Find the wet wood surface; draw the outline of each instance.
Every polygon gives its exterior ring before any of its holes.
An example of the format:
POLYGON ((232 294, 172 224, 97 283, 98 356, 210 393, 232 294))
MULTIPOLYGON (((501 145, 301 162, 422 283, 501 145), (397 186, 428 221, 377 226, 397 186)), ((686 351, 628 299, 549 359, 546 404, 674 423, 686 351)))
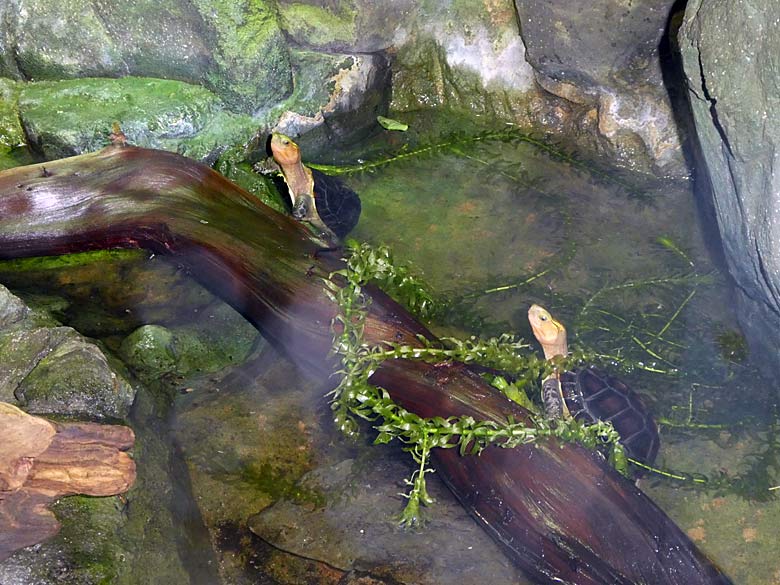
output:
POLYGON ((26 413, 11 404, 0 402, 0 561, 7 558, 17 550, 43 541, 58 533, 60 526, 54 515, 46 506, 63 496, 81 494, 93 496, 108 496, 126 492, 135 480, 135 464, 126 451, 132 447, 134 440, 133 430, 123 426, 88 423, 55 423, 26 413))
MULTIPOLYGON (((327 377, 333 369, 330 323, 338 309, 325 292, 323 281, 332 270, 344 267, 334 254, 318 254, 322 244, 313 239, 300 223, 269 208, 204 165, 170 153, 117 145, 99 152, 0 173, 0 259, 122 247, 141 248, 169 256, 196 279, 233 306, 292 359, 327 377)), ((434 466, 461 503, 535 582, 585 585, 670 584, 726 584, 731 582, 645 494, 590 452, 575 445, 544 441, 511 449, 488 448, 479 456, 460 456, 455 449, 434 451, 434 466)), ((372 378, 401 405, 423 417, 469 415, 476 419, 527 420, 527 412, 498 393, 462 364, 440 367, 419 362, 396 360, 382 363, 372 378)), ((372 299, 365 329, 366 342, 377 344, 388 341, 419 344, 416 335, 434 336, 381 291, 368 286, 372 299)))

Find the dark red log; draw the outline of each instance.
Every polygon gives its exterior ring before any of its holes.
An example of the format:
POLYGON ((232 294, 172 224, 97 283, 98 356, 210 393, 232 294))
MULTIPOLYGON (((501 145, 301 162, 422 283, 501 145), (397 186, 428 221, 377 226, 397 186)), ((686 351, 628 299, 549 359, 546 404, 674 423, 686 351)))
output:
MULTIPOLYGON (((204 165, 170 153, 114 145, 100 152, 49 163, 16 169, 0 174, 0 259, 120 247, 140 247, 174 256, 195 278, 225 299, 295 360, 327 375, 333 366, 327 355, 331 343, 330 322, 338 310, 325 293, 323 279, 342 264, 330 255, 314 255, 320 246, 299 223, 270 209, 204 165)), ((543 583, 596 584, 726 584, 730 582, 647 496, 589 452, 574 445, 546 441, 512 449, 488 448, 479 456, 460 456, 455 449, 435 451, 436 469, 460 501, 531 577, 543 583)), ((399 360, 383 363, 371 380, 387 389, 396 402, 422 416, 470 415, 477 419, 506 420, 508 414, 525 421, 528 414, 496 392, 466 368, 457 364, 445 368, 399 360)), ((374 289, 364 336, 370 342, 398 341, 418 345, 416 334, 432 335, 387 296, 374 289)))

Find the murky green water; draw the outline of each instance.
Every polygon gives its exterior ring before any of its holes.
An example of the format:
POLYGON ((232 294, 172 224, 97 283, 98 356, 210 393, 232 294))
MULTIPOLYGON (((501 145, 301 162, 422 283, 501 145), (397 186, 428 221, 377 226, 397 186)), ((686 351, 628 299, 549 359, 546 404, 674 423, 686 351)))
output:
MULTIPOLYGON (((727 480, 704 491, 691 480, 673 481, 651 473, 641 485, 738 584, 780 583, 775 531, 780 515, 772 488, 779 483, 776 385, 761 379, 750 364, 731 309, 728 285, 710 258, 688 186, 602 172, 561 160, 518 138, 470 140, 479 130, 469 129, 455 142, 440 132, 441 123, 419 117, 409 133, 386 133, 326 162, 347 163, 406 152, 408 157, 344 178, 362 197, 363 213, 354 238, 391 246, 398 260, 413 262, 449 308, 433 329, 451 335, 514 333, 531 339, 525 313, 532 302, 544 304, 569 327, 570 345, 594 352, 649 398, 661 426, 660 468, 727 480), (415 151, 426 144, 442 145, 419 156, 415 151)), ((361 492, 360 469, 409 467, 399 450, 348 442, 333 431, 322 394, 327 383, 305 377, 257 340, 247 364, 218 371, 211 364, 171 373, 160 381, 165 392, 177 392, 172 412, 158 406, 166 396, 140 400, 134 422, 144 445, 137 454, 140 464, 153 461, 130 498, 125 539, 137 565, 166 568, 168 578, 207 583, 219 576, 229 583, 336 583, 338 562, 318 557, 303 528, 292 529, 289 516, 280 516, 277 532, 261 512, 275 502, 290 501, 312 535, 335 530, 332 518, 318 516, 323 501, 337 507, 329 482, 299 483, 311 470, 341 470, 346 459, 357 472, 336 485, 340 494, 361 492), (292 537, 269 545, 248 532, 247 519, 257 533, 301 532, 304 545, 292 537)), ((110 278, 131 283, 126 302, 93 288, 71 291, 73 301, 59 316, 118 351, 123 337, 140 323, 161 323, 176 331, 212 318, 208 334, 250 335, 237 316, 228 316, 204 291, 163 261, 142 256, 128 259, 110 278), (166 298, 159 290, 188 290, 166 298), (86 320, 85 305, 97 316, 86 320)), ((473 553, 482 560, 483 573, 473 575, 473 582, 517 582, 517 575, 485 535, 468 533, 470 546, 449 552, 455 558, 473 553)), ((440 503, 431 512, 430 540, 416 547, 438 547, 435 529, 469 524, 433 479, 440 503)), ((406 574, 420 583, 434 574, 443 582, 454 582, 443 567, 414 568, 416 560, 410 556, 406 574)), ((400 506, 401 477, 388 473, 390 510, 400 506)), ((80 279, 45 280, 61 289, 35 291, 40 295, 60 294, 80 279)), ((145 582, 127 564, 115 582, 145 582)), ((245 359, 223 348, 222 364, 245 359)), ((12 279, 0 266, 0 283, 12 279)), ((380 527, 390 522, 378 513, 380 527)))

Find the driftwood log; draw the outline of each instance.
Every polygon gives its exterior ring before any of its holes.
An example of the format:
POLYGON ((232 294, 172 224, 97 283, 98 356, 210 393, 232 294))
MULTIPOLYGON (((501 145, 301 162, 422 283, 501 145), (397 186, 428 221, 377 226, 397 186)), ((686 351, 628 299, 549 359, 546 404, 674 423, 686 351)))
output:
POLYGON ((125 451, 132 447, 134 440, 133 432, 129 427, 88 423, 52 423, 42 418, 29 415, 11 404, 0 402, 0 562, 17 550, 40 542, 58 533, 60 526, 53 513, 46 507, 59 497, 77 494, 96 496, 114 495, 127 491, 135 479, 135 464, 125 451))
MULTIPOLYGON (((58 254, 108 248, 135 247, 173 256, 193 277, 231 304, 294 360, 326 376, 332 369, 328 354, 331 343, 330 321, 338 309, 325 293, 322 279, 342 264, 331 254, 316 254, 319 245, 298 222, 268 208, 206 166, 170 153, 116 145, 96 153, 10 170, 0 174, 0 258, 58 254)), ((543 441, 514 449, 488 448, 479 456, 460 456, 455 449, 435 450, 434 467, 460 501, 530 577, 538 582, 586 585, 671 584, 726 584, 730 582, 647 496, 588 451, 575 445, 543 441)), ((387 389, 396 402, 423 417, 469 415, 477 419, 506 420, 507 414, 524 421, 528 413, 499 395, 463 364, 436 367, 426 363, 399 360, 383 362, 371 380, 387 389)), ((365 329, 365 340, 375 344, 388 340, 418 345, 417 333, 433 338, 430 332, 379 290, 371 289, 372 301, 365 329)))

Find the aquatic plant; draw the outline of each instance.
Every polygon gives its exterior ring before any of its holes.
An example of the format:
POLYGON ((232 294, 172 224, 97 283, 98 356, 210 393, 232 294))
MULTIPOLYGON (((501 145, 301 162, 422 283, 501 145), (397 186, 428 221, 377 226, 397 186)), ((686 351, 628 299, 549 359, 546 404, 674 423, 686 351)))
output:
POLYGON ((350 175, 378 169, 392 164, 433 155, 443 152, 449 152, 489 166, 497 173, 513 180, 523 179, 523 182, 528 182, 527 174, 521 171, 522 176, 517 175, 516 165, 511 169, 498 168, 496 161, 483 161, 464 152, 462 147, 488 142, 501 142, 507 144, 527 144, 544 154, 590 176, 595 180, 620 186, 627 194, 642 200, 646 196, 642 190, 614 173, 603 170, 594 163, 580 157, 573 151, 561 145, 554 144, 548 139, 536 133, 525 131, 511 123, 507 123, 505 128, 472 133, 462 132, 454 132, 434 142, 407 149, 402 149, 379 159, 362 161, 351 165, 341 165, 323 164, 307 162, 308 166, 330 175, 350 175))
MULTIPOLYGON (((748 471, 734 476, 721 472, 711 477, 701 473, 648 465, 626 456, 613 425, 600 421, 589 427, 574 419, 546 419, 527 391, 533 387, 533 396, 538 396, 538 382, 555 369, 568 369, 595 363, 618 365, 627 370, 642 370, 655 375, 678 376, 678 369, 654 349, 654 342, 685 348, 665 335, 694 297, 700 285, 713 281, 711 275, 685 274, 622 282, 600 288, 581 307, 577 319, 583 325, 586 314, 595 313, 598 319, 611 319, 624 328, 599 326, 604 332, 632 340, 636 349, 657 361, 643 361, 641 357, 605 354, 585 344, 551 363, 529 351, 530 346, 517 336, 507 334, 486 338, 472 336, 467 338, 441 337, 441 343, 432 344, 425 336, 418 337, 423 347, 391 343, 375 347, 364 344, 362 330, 369 300, 362 290, 369 283, 376 284, 420 317, 427 320, 450 308, 446 301, 439 301, 408 265, 397 265, 388 247, 348 241, 347 268, 332 274, 325 284, 341 311, 332 322, 333 352, 341 358, 340 382, 330 394, 335 423, 346 435, 359 432, 358 419, 371 422, 378 434, 373 442, 379 444, 399 440, 417 465, 407 481, 407 503, 401 515, 401 523, 410 526, 422 521, 421 507, 432 503, 424 482, 432 448, 458 448, 462 455, 477 455, 490 444, 506 448, 551 437, 601 451, 621 473, 628 475, 629 463, 643 470, 647 476, 717 493, 729 492, 760 500, 772 495, 770 468, 780 469, 780 433, 770 433, 766 449, 753 455, 748 471), (500 392, 532 413, 528 421, 477 421, 470 417, 422 418, 395 404, 384 389, 372 385, 369 379, 382 361, 392 359, 423 360, 432 363, 460 362, 474 367, 500 392), (613 292, 681 285, 693 287, 657 330, 636 326, 617 314, 598 307, 596 300, 613 292), (666 363, 668 368, 659 367, 657 362, 666 363)), ((691 397, 685 422, 658 417, 659 424, 701 430, 723 430, 724 425, 695 422, 691 397)))
POLYGON ((622 473, 627 474, 627 460, 617 433, 609 422, 601 422, 586 426, 573 419, 550 420, 531 415, 532 425, 509 418, 503 423, 489 420, 477 421, 471 417, 423 418, 397 405, 385 390, 370 383, 369 379, 382 361, 390 359, 414 359, 438 363, 452 361, 478 365, 513 376, 515 380, 509 384, 502 376, 494 376, 494 387, 519 403, 531 401, 521 397, 523 386, 554 366, 531 353, 522 353, 530 346, 510 335, 487 339, 473 337, 466 340, 443 338, 444 345, 434 344, 421 335, 422 347, 392 343, 371 347, 362 340, 368 301, 363 289, 369 282, 382 283, 412 310, 424 313, 436 306, 429 291, 410 272, 408 267, 396 267, 388 248, 348 242, 347 268, 332 273, 325 281, 331 299, 338 304, 340 311, 333 320, 333 352, 341 358, 340 382, 330 394, 334 419, 339 429, 350 436, 358 432, 358 418, 371 422, 378 433, 374 442, 379 444, 398 439, 418 466, 406 483, 410 487, 400 523, 409 526, 421 521, 421 506, 432 503, 424 481, 432 448, 458 448, 462 455, 477 455, 489 445, 510 448, 547 437, 581 444, 592 449, 599 448, 607 450, 610 462, 622 473))

